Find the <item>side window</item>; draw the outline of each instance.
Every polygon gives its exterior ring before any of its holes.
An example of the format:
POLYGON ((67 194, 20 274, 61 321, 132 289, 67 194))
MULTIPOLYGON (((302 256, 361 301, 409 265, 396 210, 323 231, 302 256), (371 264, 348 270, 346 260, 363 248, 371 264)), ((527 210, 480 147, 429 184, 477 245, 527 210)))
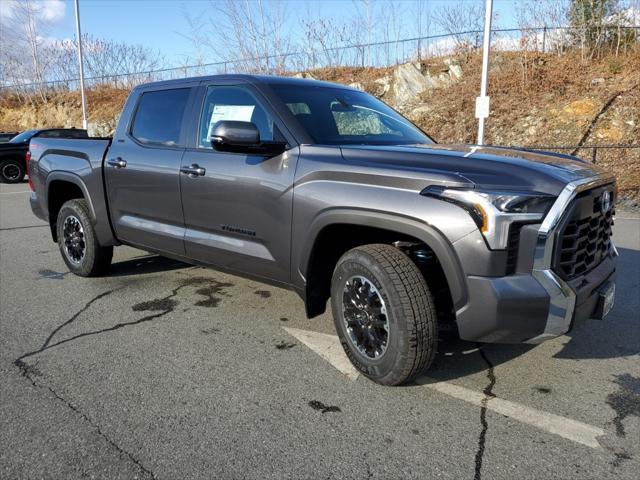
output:
POLYGON ((233 86, 210 86, 207 90, 200 121, 198 145, 201 148, 212 148, 209 138, 215 124, 220 121, 227 120, 245 121, 254 123, 259 130, 261 141, 274 141, 274 125, 273 118, 251 93, 244 88, 233 86))
POLYGON ((143 143, 158 144, 169 146, 179 146, 181 128, 187 102, 190 92, 190 88, 182 88, 145 92, 140 98, 131 128, 130 134, 139 141, 143 143))

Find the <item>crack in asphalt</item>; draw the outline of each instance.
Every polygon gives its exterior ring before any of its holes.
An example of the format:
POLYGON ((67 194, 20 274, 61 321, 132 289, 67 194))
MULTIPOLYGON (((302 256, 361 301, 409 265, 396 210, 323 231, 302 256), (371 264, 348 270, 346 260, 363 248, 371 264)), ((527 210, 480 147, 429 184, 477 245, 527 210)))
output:
POLYGON ((49 225, 30 225, 30 226, 10 227, 4 228, 0 228, 0 231, 11 231, 25 229, 38 228, 49 227, 49 225))
MULTIPOLYGON (((184 282, 172 290, 171 294, 161 298, 137 304, 131 308, 135 311, 142 311, 147 310, 158 311, 158 313, 149 314, 139 319, 128 322, 121 322, 109 327, 95 331, 85 332, 76 335, 59 341, 55 343, 50 343, 55 335, 62 329, 72 323, 94 303, 98 300, 108 295, 124 288, 124 286, 101 293, 86 303, 84 307, 77 312, 69 319, 54 329, 39 349, 24 354, 16 359, 17 362, 55 347, 83 338, 117 330, 125 327, 138 325, 164 316, 173 311, 177 304, 174 298, 182 288, 194 285, 201 285, 204 283, 213 282, 222 288, 234 285, 233 284, 216 282, 204 277, 195 277, 184 282)), ((206 296, 213 296, 209 291, 206 296)), ((203 294, 199 290, 197 293, 203 294)))
POLYGON ((14 363, 21 371, 21 375, 28 380, 34 387, 48 390, 57 400, 61 402, 85 421, 110 445, 117 450, 119 454, 129 459, 145 474, 153 479, 157 479, 156 475, 151 470, 146 467, 132 454, 121 447, 101 430, 99 425, 94 422, 89 416, 72 403, 66 399, 50 386, 42 385, 35 381, 32 375, 35 375, 33 368, 20 359, 16 359, 14 363))
MULTIPOLYGON (((98 424, 71 402, 58 393, 55 389, 49 386, 39 384, 34 377, 42 376, 36 365, 29 365, 24 360, 54 347, 68 343, 81 338, 112 331, 128 326, 136 325, 162 317, 173 311, 178 303, 174 298, 182 288, 192 285, 201 285, 212 280, 202 277, 195 277, 187 280, 172 290, 169 295, 149 302, 142 302, 133 306, 132 311, 140 311, 149 310, 159 312, 147 315, 135 321, 119 323, 110 327, 95 331, 82 333, 55 343, 51 343, 56 334, 60 332, 63 328, 71 324, 97 301, 125 287, 124 286, 106 291, 97 295, 90 300, 79 310, 68 319, 58 326, 49 334, 40 348, 26 353, 15 359, 13 363, 20 371, 22 376, 28 380, 34 387, 49 390, 53 396, 86 421, 102 437, 122 455, 127 457, 144 473, 153 479, 157 478, 155 474, 147 468, 132 454, 121 447, 104 433, 98 424)), ((219 293, 222 288, 233 285, 216 282, 218 289, 211 292, 196 292, 208 297, 208 301, 212 299, 214 293, 219 293)))
POLYGON ((478 440, 478 447, 475 458, 475 469, 474 480, 481 480, 482 466, 486 442, 486 437, 488 429, 487 412, 487 405, 490 400, 496 396, 493 393, 493 389, 496 383, 496 379, 494 371, 494 366, 482 349, 478 346, 480 355, 489 367, 487 371, 487 377, 489 382, 483 390, 485 396, 482 401, 480 416, 480 420, 482 428, 478 440))
POLYGON ((116 289, 112 289, 97 295, 90 300, 79 310, 67 320, 54 329, 49 335, 39 349, 26 353, 15 359, 13 363, 20 371, 22 376, 28 380, 34 387, 48 390, 56 399, 64 404, 92 427, 105 441, 119 452, 123 456, 128 458, 144 473, 153 479, 157 478, 155 474, 147 468, 132 454, 121 447, 104 433, 98 424, 97 424, 85 413, 50 386, 38 384, 34 377, 42 375, 36 365, 30 365, 25 362, 24 359, 43 352, 48 349, 79 337, 79 336, 52 344, 50 343, 55 335, 62 329, 72 323, 94 303, 99 300, 125 287, 121 287, 116 289))
POLYGON ((121 288, 109 290, 100 294, 99 294, 90 300, 79 310, 71 317, 53 330, 46 339, 43 344, 39 349, 26 353, 17 358, 14 362, 18 367, 18 362, 22 362, 24 359, 42 352, 58 344, 50 345, 50 343, 54 336, 63 328, 72 323, 94 303, 99 300, 124 287, 119 287, 121 288))

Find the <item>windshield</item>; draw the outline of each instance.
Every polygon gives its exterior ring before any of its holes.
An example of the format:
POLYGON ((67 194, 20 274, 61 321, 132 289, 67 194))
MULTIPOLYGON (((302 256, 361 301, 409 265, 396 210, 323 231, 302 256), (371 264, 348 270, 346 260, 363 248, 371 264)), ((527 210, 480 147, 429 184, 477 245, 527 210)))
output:
POLYGON ((10 140, 9 143, 25 143, 29 141, 37 132, 37 130, 27 130, 17 135, 10 140))
POLYGON ((326 87, 277 85, 271 85, 276 94, 287 106, 305 130, 317 144, 340 145, 388 145, 411 144, 429 144, 434 142, 414 125, 391 108, 367 93, 346 89, 326 87))

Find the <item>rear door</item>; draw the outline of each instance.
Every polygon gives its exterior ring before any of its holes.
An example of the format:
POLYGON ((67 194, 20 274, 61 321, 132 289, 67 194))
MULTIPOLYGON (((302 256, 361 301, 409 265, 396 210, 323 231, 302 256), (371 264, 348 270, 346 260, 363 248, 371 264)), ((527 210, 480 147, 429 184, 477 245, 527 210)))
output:
POLYGON ((118 239, 126 243, 153 250, 184 255, 184 221, 181 202, 179 173, 181 160, 185 150, 185 121, 194 90, 190 85, 149 90, 143 90, 133 106, 126 106, 131 110, 123 112, 123 117, 131 119, 125 127, 119 127, 105 160, 105 173, 111 218, 118 239))
POLYGON ((249 84, 218 84, 205 84, 200 94, 195 111, 200 112, 200 116, 194 115, 193 134, 182 161, 184 168, 196 166, 204 170, 203 175, 181 174, 182 197, 186 228, 185 239, 186 254, 191 258, 231 270, 280 282, 289 282, 290 248, 294 174, 297 160, 297 149, 290 149, 282 154, 271 158, 261 154, 232 153, 213 150, 209 137, 212 126, 219 120, 238 120, 254 122, 260 132, 261 140, 283 140, 293 147, 294 141, 260 92, 249 84))

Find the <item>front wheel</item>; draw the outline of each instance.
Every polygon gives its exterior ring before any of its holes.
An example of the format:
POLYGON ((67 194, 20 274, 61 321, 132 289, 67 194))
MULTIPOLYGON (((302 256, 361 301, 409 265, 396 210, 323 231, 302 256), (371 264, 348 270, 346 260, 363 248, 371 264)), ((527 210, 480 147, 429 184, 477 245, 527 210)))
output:
POLYGON ((398 385, 409 381, 430 365, 436 352, 437 334, 437 323, 436 312, 430 292, 420 271, 410 258, 393 246, 384 244, 371 244, 352 249, 343 255, 338 262, 332 278, 331 295, 333 318, 339 338, 346 353, 355 367, 375 382, 386 385, 398 385))
POLYGON ((73 199, 64 203, 58 214, 57 221, 57 237, 59 246, 63 259, 71 272, 77 275, 85 277, 98 276, 106 272, 110 265, 113 253, 113 247, 103 247, 99 245, 91 219, 89 207, 84 199, 73 199))
POLYGON ((6 160, 0 163, 0 181, 4 183, 11 183, 9 184, 19 183, 23 181, 26 174, 24 162, 16 159, 9 159, 11 160, 6 160))

